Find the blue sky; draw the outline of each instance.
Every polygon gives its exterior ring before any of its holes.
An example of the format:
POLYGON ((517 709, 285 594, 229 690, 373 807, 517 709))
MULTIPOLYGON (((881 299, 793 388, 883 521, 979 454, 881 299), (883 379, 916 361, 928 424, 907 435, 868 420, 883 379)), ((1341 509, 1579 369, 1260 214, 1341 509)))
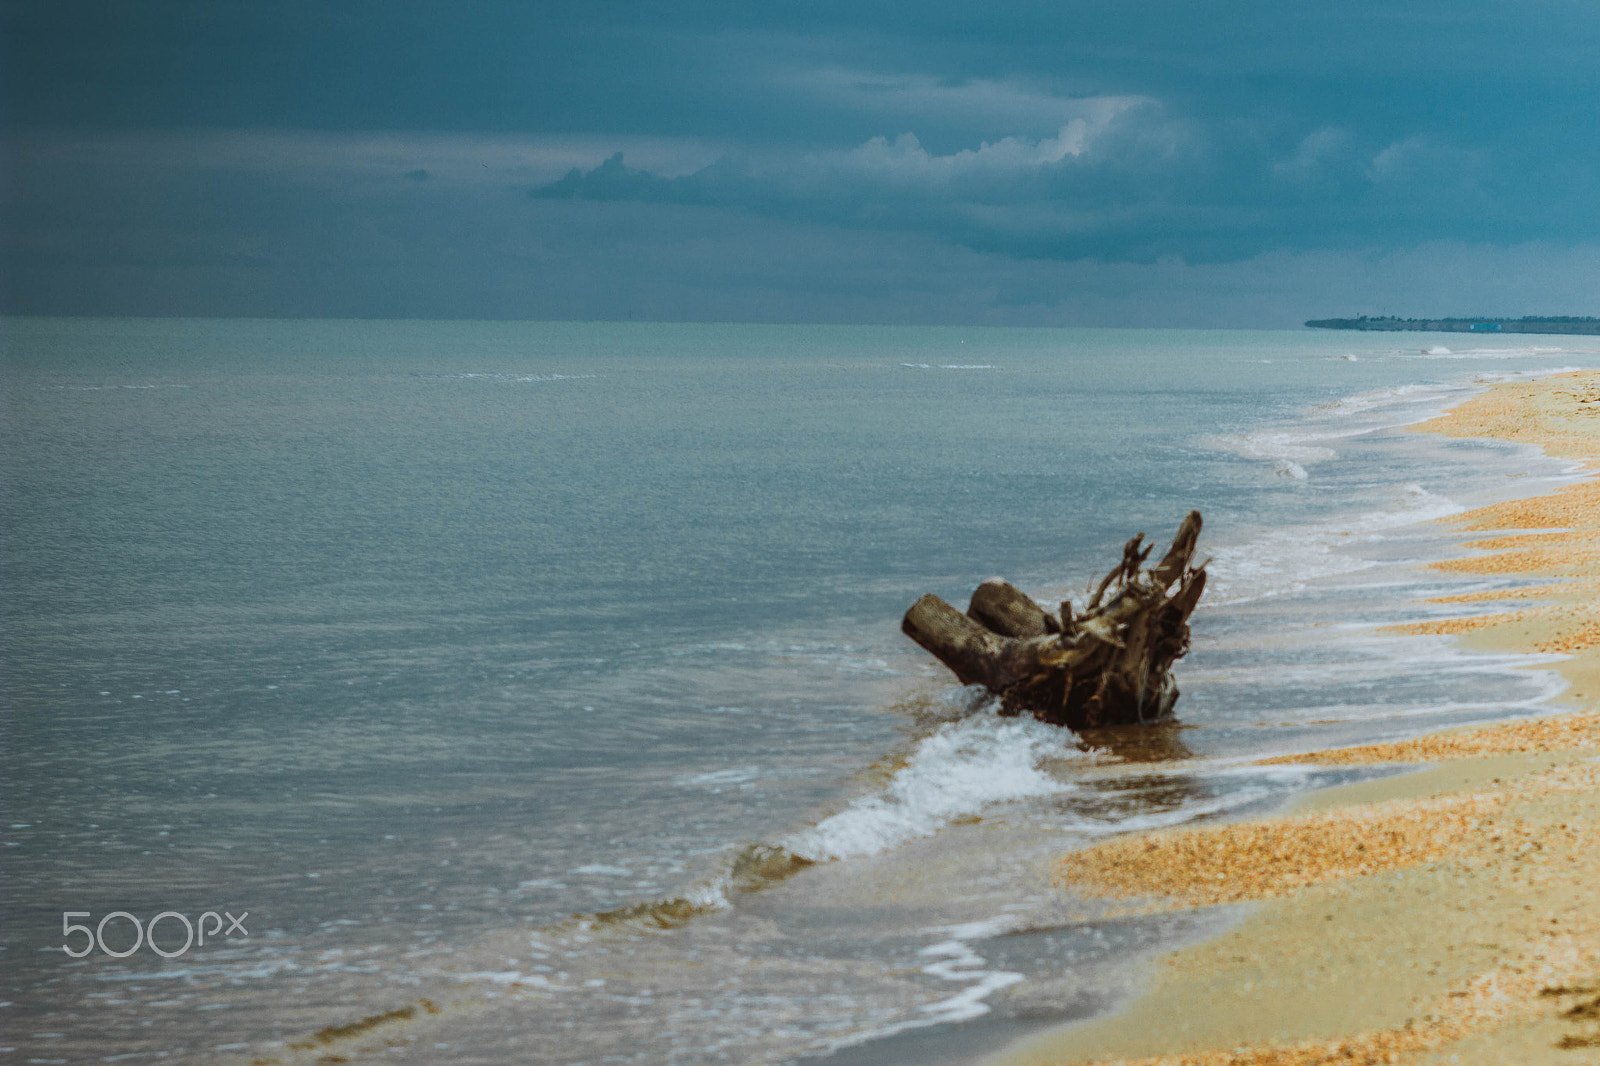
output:
POLYGON ((1291 3, 1239 0, 919 2, 382 2, 54 0, 0 5, 4 310, 15 313, 290 315, 1275 327, 1338 314, 1600 314, 1600 8, 1588 0, 1291 3))

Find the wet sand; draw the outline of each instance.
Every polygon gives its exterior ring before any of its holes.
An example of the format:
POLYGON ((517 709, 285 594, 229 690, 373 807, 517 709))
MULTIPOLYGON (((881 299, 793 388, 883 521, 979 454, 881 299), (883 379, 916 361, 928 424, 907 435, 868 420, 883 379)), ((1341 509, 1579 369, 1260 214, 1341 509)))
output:
MULTIPOLYGON (((1252 908, 1232 932, 1154 961, 1145 991, 1116 1014, 1031 1037, 984 1062, 1009 1066, 1105 1063, 1267 1066, 1333 1063, 1600 1064, 1600 478, 1591 477, 1550 494, 1481 508, 1450 520, 1486 536, 1469 544, 1474 554, 1439 565, 1457 572, 1525 577, 1517 587, 1439 601, 1463 605, 1463 617, 1403 627, 1399 633, 1457 633, 1468 646, 1569 655, 1554 666, 1569 683, 1566 714, 1275 761, 1325 764, 1424 764, 1423 770, 1316 793, 1282 816, 1248 822, 1134 834, 1061 858, 1054 872, 1066 891, 1113 898, 1134 912, 1225 905, 1252 908)), ((1497 386, 1417 430, 1466 437, 1491 437, 1534 444, 1600 472, 1600 371, 1497 386)))

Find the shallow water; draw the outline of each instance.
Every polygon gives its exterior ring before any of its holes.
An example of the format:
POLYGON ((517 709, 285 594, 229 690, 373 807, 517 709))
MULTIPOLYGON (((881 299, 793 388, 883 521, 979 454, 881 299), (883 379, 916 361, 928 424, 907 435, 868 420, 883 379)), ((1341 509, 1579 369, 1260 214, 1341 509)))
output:
MULTIPOLYGON (((25 1059, 341 1055, 468 1062, 759 1062, 915 1048, 919 1030, 976 1044, 1113 1003, 1146 951, 1205 932, 1227 916, 1111 922, 1048 885, 1047 862, 1063 850, 1126 828, 1254 812, 1352 773, 1245 766, 1249 756, 1403 736, 1442 725, 1540 712, 1558 685, 1521 658, 1462 653, 1446 638, 1396 638, 1378 626, 1445 613, 1425 598, 1493 584, 1419 569, 1460 540, 1426 519, 1560 482, 1565 468, 1522 447, 1422 437, 1399 429, 1470 394, 1477 378, 1600 364, 1591 340, 1551 338, 1454 353, 1437 340, 1357 334, 225 321, 5 320, 3 457, 5 721, 5 1032, 25 1059), (1190 506, 1205 512, 1212 578, 1181 673, 1180 727, 1147 734, 1138 767, 1037 724, 1000 719, 898 634, 899 614, 925 590, 957 602, 994 572, 1053 603, 1101 572, 1131 531, 1167 537, 1190 506), (248 915, 249 936, 215 939, 180 956, 63 956, 62 911, 248 915), (386 1015, 385 1021, 292 1051, 318 1029, 386 1015)), ((105 928, 112 951, 133 941, 129 922, 105 928)))

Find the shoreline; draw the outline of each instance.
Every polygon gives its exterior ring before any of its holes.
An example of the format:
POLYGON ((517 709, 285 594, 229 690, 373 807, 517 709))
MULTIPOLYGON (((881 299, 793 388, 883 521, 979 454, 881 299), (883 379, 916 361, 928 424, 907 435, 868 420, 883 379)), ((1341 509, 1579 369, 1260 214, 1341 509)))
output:
POLYGON ((1540 444, 1548 455, 1576 460, 1591 476, 1550 493, 1482 507, 1444 520, 1485 536, 1466 545, 1477 553, 1433 565, 1447 571, 1527 579, 1516 587, 1437 600, 1493 611, 1394 627, 1392 633, 1456 635, 1468 648, 1570 655, 1549 666, 1568 682, 1566 713, 1446 731, 1408 741, 1326 751, 1265 761, 1325 765, 1386 764, 1420 766, 1413 772, 1316 792, 1275 818, 1127 834, 1058 861, 1057 882, 1149 912, 1249 903, 1254 910, 1226 934, 1160 957, 1150 968, 1145 990, 1111 1014, 1045 1031, 980 1060, 989 1066, 1067 1066, 1117 1062, 1153 1066, 1308 1066, 1315 1063, 1600 1063, 1600 909, 1593 906, 1600 870, 1600 501, 1600 372, 1585 371, 1492 387, 1414 431, 1540 444))

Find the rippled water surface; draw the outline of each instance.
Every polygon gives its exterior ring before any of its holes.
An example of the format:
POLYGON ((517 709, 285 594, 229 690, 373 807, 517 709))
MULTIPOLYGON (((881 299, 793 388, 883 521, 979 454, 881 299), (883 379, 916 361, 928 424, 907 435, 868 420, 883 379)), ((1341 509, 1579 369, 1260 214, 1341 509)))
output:
MULTIPOLYGON (((24 1058, 46 1061, 354 1058, 359 1061, 734 1063, 959 1058, 1034 1026, 1104 1010, 1128 986, 1141 955, 1205 933, 1228 915, 1115 921, 1048 883, 1049 859, 1110 832, 1264 810, 1346 773, 1248 765, 1249 758, 1543 710, 1554 675, 1378 627, 1446 611, 1425 598, 1479 586, 1418 566, 1460 548, 1437 516, 1557 484, 1568 472, 1525 448, 1420 436, 1401 428, 1469 395, 1481 379, 1600 364, 1592 340, 1350 334, 455 323, 15 320, 2 321, 4 407, 0 444, 4 672, 3 1039, 24 1058), (976 582, 1000 572, 1047 602, 1079 594, 1137 530, 1166 538, 1191 506, 1203 510, 1213 577, 1180 678, 1179 725, 1089 746, 1065 732, 995 715, 898 633, 899 615, 923 591, 962 603, 976 582), (242 915, 245 929, 173 956, 62 953, 63 911, 242 915)), ((102 932, 112 952, 133 944, 132 922, 117 917, 102 932)), ((168 918, 156 942, 175 951, 184 931, 168 918)))

